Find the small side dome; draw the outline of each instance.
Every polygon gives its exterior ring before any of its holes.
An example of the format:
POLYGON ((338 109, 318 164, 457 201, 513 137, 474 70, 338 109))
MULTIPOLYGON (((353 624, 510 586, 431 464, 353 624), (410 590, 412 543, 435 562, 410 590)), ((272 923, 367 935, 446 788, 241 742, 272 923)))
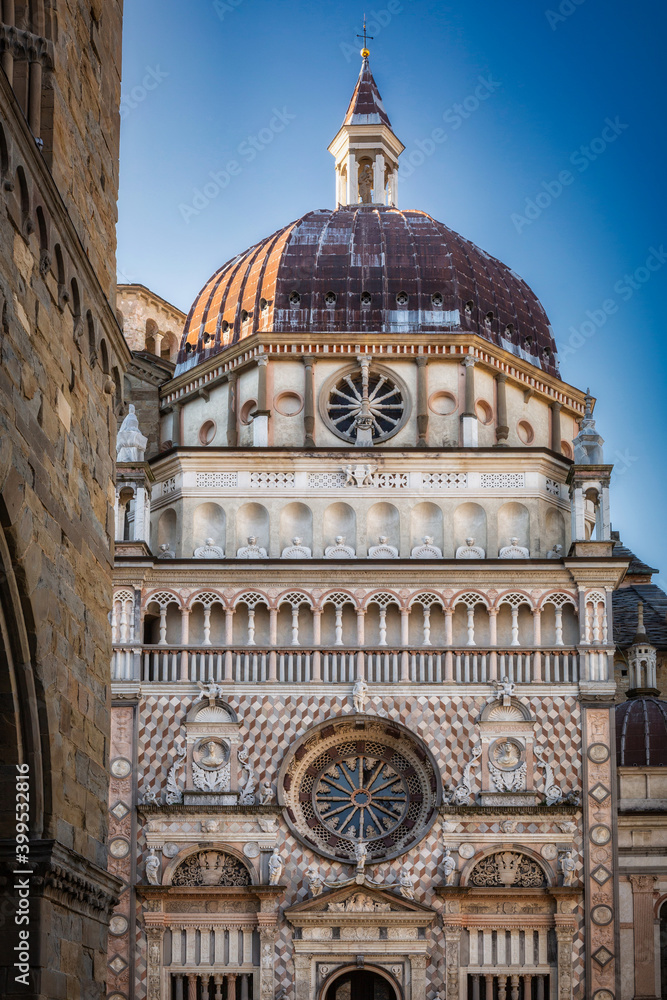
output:
POLYGON ((618 766, 631 767, 644 767, 667 766, 667 702, 653 697, 638 697, 630 699, 616 707, 616 741, 618 766))

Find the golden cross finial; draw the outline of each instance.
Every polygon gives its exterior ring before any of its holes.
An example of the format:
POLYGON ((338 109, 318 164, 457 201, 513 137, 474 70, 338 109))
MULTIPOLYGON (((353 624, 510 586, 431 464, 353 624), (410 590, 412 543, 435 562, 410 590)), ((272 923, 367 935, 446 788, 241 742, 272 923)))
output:
POLYGON ((367 28, 366 17, 364 13, 363 30, 363 35, 359 34, 356 36, 363 39, 363 47, 361 51, 362 58, 368 58, 369 54, 370 54, 367 45, 367 40, 373 40, 373 36, 367 36, 367 28))

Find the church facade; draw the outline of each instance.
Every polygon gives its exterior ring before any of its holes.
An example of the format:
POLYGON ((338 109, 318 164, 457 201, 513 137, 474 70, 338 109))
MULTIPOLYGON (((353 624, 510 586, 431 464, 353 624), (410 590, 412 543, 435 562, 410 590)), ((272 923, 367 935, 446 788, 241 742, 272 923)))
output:
MULTIPOLYGON (((667 890, 658 867, 641 903, 653 946, 639 986, 622 968, 638 945, 623 934, 634 912, 631 894, 620 899, 619 838, 616 754, 617 649, 613 599, 632 561, 610 532, 610 465, 605 463, 590 396, 560 379, 552 330, 536 295, 514 272, 427 214, 398 208, 399 143, 363 52, 361 73, 342 126, 334 139, 336 209, 311 212, 231 260, 206 282, 186 318, 177 354, 164 336, 178 312, 145 290, 124 286, 120 308, 135 341, 124 394, 133 404, 118 435, 114 570, 109 870, 123 885, 109 928, 108 997, 121 1000, 574 1000, 661 995, 655 907, 667 890)), ((634 641, 635 695, 649 699, 658 693, 654 645, 634 641)))

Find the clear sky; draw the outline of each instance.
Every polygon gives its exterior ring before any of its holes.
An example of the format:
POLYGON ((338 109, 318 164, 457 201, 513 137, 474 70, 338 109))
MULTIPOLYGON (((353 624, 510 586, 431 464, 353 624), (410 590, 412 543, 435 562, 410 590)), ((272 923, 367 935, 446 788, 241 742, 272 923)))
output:
POLYGON ((358 38, 365 6, 371 35, 371 66, 396 133, 405 144, 398 206, 425 210, 509 265, 529 282, 547 309, 560 347, 562 378, 597 395, 597 427, 606 440, 605 460, 616 464, 612 502, 613 525, 641 557, 662 570, 660 583, 667 586, 666 471, 665 327, 667 311, 667 211, 665 189, 667 87, 664 73, 667 7, 656 0, 510 0, 462 0, 449 4, 419 0, 300 2, 288 0, 130 0, 125 9, 118 264, 119 280, 143 283, 185 311, 206 279, 227 259, 311 209, 333 207, 334 163, 326 147, 339 127, 360 68, 358 38), (444 141, 432 142, 433 129, 442 129, 444 141))

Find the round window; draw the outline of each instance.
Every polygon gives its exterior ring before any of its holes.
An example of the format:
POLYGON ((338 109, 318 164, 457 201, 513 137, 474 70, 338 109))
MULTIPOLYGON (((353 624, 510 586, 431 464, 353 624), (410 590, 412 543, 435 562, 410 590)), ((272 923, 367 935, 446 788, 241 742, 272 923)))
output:
POLYGON ((285 416, 294 416, 301 412, 303 405, 303 399, 297 392, 291 391, 285 391, 280 393, 275 397, 274 404, 276 410, 281 414, 285 416))
POLYGON ((519 421, 517 429, 518 435, 522 443, 528 445, 532 443, 534 439, 534 432, 532 426, 526 421, 519 421))
POLYGON ((215 422, 211 420, 207 420, 201 427, 199 433, 199 440, 202 445, 206 446, 211 444, 215 437, 217 428, 215 422))
POLYGON ((357 438, 357 431, 363 422, 370 426, 373 444, 392 438, 405 424, 410 412, 407 389, 400 379, 387 370, 372 366, 368 374, 368 384, 366 389, 361 369, 355 367, 335 376, 325 384, 320 400, 320 412, 326 424, 341 439, 354 442, 357 438))
POLYGON ((240 422, 244 425, 249 425, 252 421, 252 415, 257 407, 257 400, 253 399, 248 399, 242 404, 240 412, 240 422))
POLYGON ((457 408, 457 401, 455 397, 452 393, 440 390, 431 394, 428 401, 428 405, 432 412, 438 415, 447 415, 454 412, 457 408))
POLYGON ((482 424, 486 425, 492 422, 493 416, 493 412, 491 407, 485 400, 478 400, 476 403, 475 408, 478 419, 482 424))
POLYGON ((430 757, 407 730, 387 722, 368 721, 363 726, 341 720, 323 724, 316 736, 311 733, 290 751, 281 775, 281 791, 286 821, 301 840, 322 855, 350 863, 355 857, 355 846, 365 844, 369 862, 385 860, 406 852, 423 838, 435 819, 440 795, 439 775, 430 757))

